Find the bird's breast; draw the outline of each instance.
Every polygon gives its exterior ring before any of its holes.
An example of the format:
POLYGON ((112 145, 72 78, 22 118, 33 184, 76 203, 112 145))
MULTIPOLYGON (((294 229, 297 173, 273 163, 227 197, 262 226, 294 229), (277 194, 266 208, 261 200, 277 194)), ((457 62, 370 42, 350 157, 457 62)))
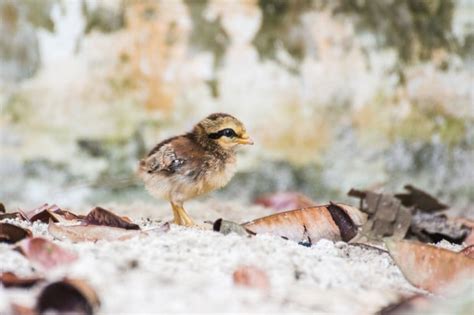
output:
POLYGON ((226 163, 216 170, 210 170, 206 179, 206 184, 208 191, 220 188, 226 185, 231 179, 234 175, 236 171, 236 167, 235 158, 226 163))

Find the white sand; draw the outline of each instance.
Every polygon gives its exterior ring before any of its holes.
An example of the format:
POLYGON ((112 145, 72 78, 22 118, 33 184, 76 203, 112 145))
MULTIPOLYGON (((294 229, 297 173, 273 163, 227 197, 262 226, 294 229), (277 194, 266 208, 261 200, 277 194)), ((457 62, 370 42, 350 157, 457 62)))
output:
MULTIPOLYGON (((251 238, 242 237, 234 234, 225 236, 215 232, 184 228, 173 225, 168 233, 123 241, 88 243, 55 242, 62 246, 78 253, 81 259, 68 267, 55 270, 47 275, 50 279, 57 279, 65 275, 85 279, 96 289, 102 303, 100 314, 178 312, 237 312, 241 313, 260 312, 270 313, 297 312, 328 312, 342 314, 370 314, 394 300, 400 295, 417 291, 404 278, 389 256, 378 251, 323 240, 309 248, 279 238, 263 235, 251 238), (253 289, 237 287, 232 282, 232 272, 241 264, 256 265, 267 272, 272 288, 266 293, 253 289), (130 263, 137 261, 137 268, 131 268, 130 263)), ((199 201, 189 205, 190 214, 199 221, 222 217, 240 222, 246 221, 269 213, 269 210, 254 206, 243 206, 233 202, 199 201)), ((128 206, 112 207, 117 213, 130 215, 146 228, 159 225, 159 221, 140 219, 146 217, 169 219, 171 213, 166 205, 133 204, 128 206)), ((0 244, 0 271, 12 271, 21 275, 28 275, 33 273, 30 262, 20 254, 12 250, 10 245, 0 244)), ((0 289, 0 313, 8 313, 11 301, 32 306, 37 289, 0 289)), ((50 238, 46 230, 46 224, 34 223, 31 227, 35 235, 50 238)), ((14 224, 29 225, 16 220, 14 224)))

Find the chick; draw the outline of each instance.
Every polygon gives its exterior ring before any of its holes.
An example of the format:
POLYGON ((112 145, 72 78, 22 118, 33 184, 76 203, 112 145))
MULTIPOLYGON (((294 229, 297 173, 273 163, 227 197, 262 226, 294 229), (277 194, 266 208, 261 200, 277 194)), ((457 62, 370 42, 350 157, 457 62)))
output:
POLYGON ((213 113, 195 125, 191 132, 162 141, 151 150, 147 157, 141 160, 138 173, 140 177, 144 182, 146 188, 153 197, 167 199, 171 204, 174 216, 174 223, 180 225, 191 226, 195 225, 184 209, 183 202, 187 200, 225 186, 234 175, 236 168, 236 147, 241 144, 253 144, 243 124, 233 116, 223 113, 213 113))

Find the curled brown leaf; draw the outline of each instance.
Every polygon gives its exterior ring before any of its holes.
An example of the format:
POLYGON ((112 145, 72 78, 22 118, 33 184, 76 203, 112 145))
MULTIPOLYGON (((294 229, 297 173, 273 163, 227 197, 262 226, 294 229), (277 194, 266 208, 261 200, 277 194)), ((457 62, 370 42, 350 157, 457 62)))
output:
POLYGON ((312 242, 316 242, 321 239, 340 240, 349 240, 355 235, 354 232, 357 227, 364 223, 366 216, 357 209, 347 205, 339 204, 330 204, 332 205, 318 206, 278 213, 251 221, 243 224, 245 228, 256 234, 270 234, 278 236, 298 242, 305 242, 310 238, 312 242), (328 210, 330 206, 335 209, 328 210))
POLYGON ((32 236, 32 232, 28 229, 23 228, 9 223, 0 223, 0 242, 4 242, 12 244, 17 242, 25 238, 30 237, 32 236))
POLYGON ((26 220, 26 217, 21 213, 17 211, 15 212, 7 212, 5 207, 2 202, 1 204, 0 202, 0 220, 5 219, 15 219, 26 220))
POLYGON ((39 277, 20 277, 15 274, 16 273, 10 272, 4 272, 0 274, 0 281, 5 288, 14 287, 27 288, 31 287, 37 283, 44 280, 43 278, 39 277))
POLYGON ((23 215, 27 220, 32 222, 36 221, 40 221, 46 223, 51 219, 56 222, 58 221, 56 217, 54 216, 53 211, 59 208, 55 205, 50 205, 46 203, 41 206, 26 212, 20 210, 23 215))
POLYGON ((19 212, 24 219, 32 222, 39 221, 44 223, 48 223, 51 220, 55 222, 59 222, 65 220, 77 220, 84 219, 85 216, 75 214, 67 210, 65 210, 54 204, 52 206, 46 203, 41 206, 26 212, 20 210, 19 212))
POLYGON ((121 217, 115 214, 110 211, 100 207, 96 207, 90 211, 87 215, 84 220, 88 224, 97 225, 101 225, 120 228, 132 230, 138 230, 141 228, 136 224, 132 223, 130 219, 125 217, 121 217))
POLYGON ((45 287, 41 292, 37 300, 35 310, 41 314, 48 312, 62 314, 93 314, 95 309, 96 309, 100 306, 100 302, 95 290, 84 281, 76 279, 65 279, 65 280, 52 283, 45 287))
POLYGON ((60 209, 58 209, 54 211, 54 214, 63 218, 63 219, 71 221, 72 220, 82 220, 86 217, 83 215, 79 215, 71 212, 71 211, 60 209))
POLYGON ((395 197, 399 199, 405 207, 414 207, 422 211, 435 212, 444 210, 448 208, 448 206, 442 203, 434 197, 426 192, 412 185, 405 185, 404 187, 407 192, 403 193, 395 194, 395 197))

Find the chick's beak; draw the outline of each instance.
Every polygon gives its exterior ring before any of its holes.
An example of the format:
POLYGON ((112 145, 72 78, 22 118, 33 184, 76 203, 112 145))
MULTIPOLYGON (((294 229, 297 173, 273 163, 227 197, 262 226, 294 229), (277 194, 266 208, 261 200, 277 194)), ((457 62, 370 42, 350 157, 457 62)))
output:
POLYGON ((243 135, 240 137, 236 139, 237 143, 241 144, 252 145, 254 144, 253 140, 247 135, 245 135, 247 134, 243 135))

